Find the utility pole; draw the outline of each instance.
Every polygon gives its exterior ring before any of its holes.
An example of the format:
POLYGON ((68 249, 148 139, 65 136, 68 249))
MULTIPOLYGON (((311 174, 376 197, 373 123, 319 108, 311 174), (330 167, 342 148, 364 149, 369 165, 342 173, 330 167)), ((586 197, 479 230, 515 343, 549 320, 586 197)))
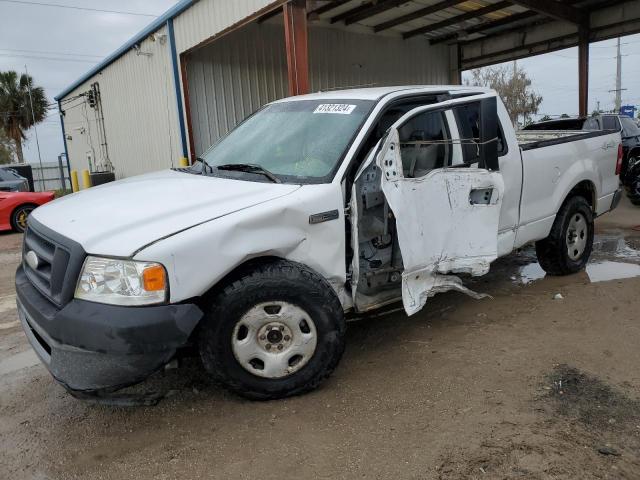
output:
POLYGON ((621 106, 621 95, 623 90, 627 90, 622 88, 622 60, 621 58, 620 39, 618 36, 617 43, 617 60, 616 83, 616 89, 608 91, 611 92, 615 92, 615 109, 614 113, 618 114, 620 110, 621 106))
POLYGON ((35 118, 35 115, 33 105, 31 86, 31 80, 28 73, 27 65, 25 63, 25 71, 27 78, 27 82, 30 104, 32 116, 33 126, 35 132, 36 142, 38 154, 40 169, 40 180, 42 191, 45 191, 44 172, 42 161, 38 135, 35 118))
POLYGON ((621 81, 621 73, 622 73, 620 41, 620 37, 618 37, 617 42, 617 60, 616 83, 616 99, 615 103, 616 113, 620 112, 621 104, 621 90, 622 86, 621 81))

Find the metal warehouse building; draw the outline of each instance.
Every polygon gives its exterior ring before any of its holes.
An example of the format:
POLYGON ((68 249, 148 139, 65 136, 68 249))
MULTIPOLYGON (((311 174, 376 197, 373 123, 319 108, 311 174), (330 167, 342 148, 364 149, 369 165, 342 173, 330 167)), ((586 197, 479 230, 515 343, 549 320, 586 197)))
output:
POLYGON ((74 170, 115 171, 118 178, 179 165, 181 157, 193 159, 240 121, 266 103, 282 97, 314 91, 357 86, 379 86, 403 84, 459 84, 461 70, 579 46, 580 113, 587 114, 589 42, 640 32, 640 0, 507 0, 349 0, 319 1, 289 0, 182 0, 106 59, 55 98, 59 104, 66 153, 74 170))

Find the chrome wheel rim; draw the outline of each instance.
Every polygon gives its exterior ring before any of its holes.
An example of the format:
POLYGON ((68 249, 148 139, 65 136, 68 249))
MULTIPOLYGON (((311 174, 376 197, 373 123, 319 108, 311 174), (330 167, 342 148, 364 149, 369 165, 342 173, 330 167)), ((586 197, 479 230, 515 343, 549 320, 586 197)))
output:
POLYGON ((581 258, 586 248, 588 236, 588 225, 586 219, 582 213, 574 213, 572 216, 568 226, 566 236, 567 252, 570 259, 576 261, 581 258))
POLYGON ((243 368, 252 374, 260 377, 274 379, 286 377, 298 371, 307 364, 314 354, 317 344, 317 331, 313 321, 306 311, 296 305, 282 301, 275 301, 258 304, 243 315, 234 328, 232 339, 232 348, 235 358, 243 368))

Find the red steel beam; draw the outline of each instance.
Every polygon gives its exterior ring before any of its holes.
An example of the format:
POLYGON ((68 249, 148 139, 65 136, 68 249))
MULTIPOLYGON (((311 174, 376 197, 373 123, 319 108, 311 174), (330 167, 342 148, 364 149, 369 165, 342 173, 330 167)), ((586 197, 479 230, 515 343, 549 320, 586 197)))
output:
POLYGON ((579 62, 578 66, 579 84, 579 116, 588 116, 588 98, 589 76, 589 29, 585 27, 580 27, 579 31, 578 54, 578 58, 579 62))
POLYGON ((288 90, 290 96, 299 95, 309 93, 309 77, 308 44, 307 13, 305 0, 292 0, 283 5, 284 19, 285 43, 288 72, 288 90))

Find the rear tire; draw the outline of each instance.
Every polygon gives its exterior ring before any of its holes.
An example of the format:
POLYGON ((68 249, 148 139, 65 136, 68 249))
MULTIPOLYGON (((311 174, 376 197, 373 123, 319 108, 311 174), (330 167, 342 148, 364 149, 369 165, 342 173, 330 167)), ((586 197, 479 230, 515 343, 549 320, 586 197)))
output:
POLYGON ((541 266, 549 275, 567 275, 575 273, 584 268, 592 252, 594 232, 593 212, 586 199, 580 196, 574 196, 566 200, 557 214, 549 236, 543 240, 536 242, 536 255, 541 266))
POLYGON ((214 380, 233 392, 250 399, 259 400, 275 399, 305 393, 318 387, 335 369, 344 351, 346 326, 341 304, 331 285, 323 278, 305 266, 281 260, 272 263, 260 265, 231 281, 212 299, 199 335, 199 350, 205 368, 214 380))
POLYGON ((19 233, 24 233, 26 229, 27 225, 27 219, 30 213, 37 207, 33 205, 27 204, 18 206, 12 213, 11 218, 11 225, 14 230, 19 233))

